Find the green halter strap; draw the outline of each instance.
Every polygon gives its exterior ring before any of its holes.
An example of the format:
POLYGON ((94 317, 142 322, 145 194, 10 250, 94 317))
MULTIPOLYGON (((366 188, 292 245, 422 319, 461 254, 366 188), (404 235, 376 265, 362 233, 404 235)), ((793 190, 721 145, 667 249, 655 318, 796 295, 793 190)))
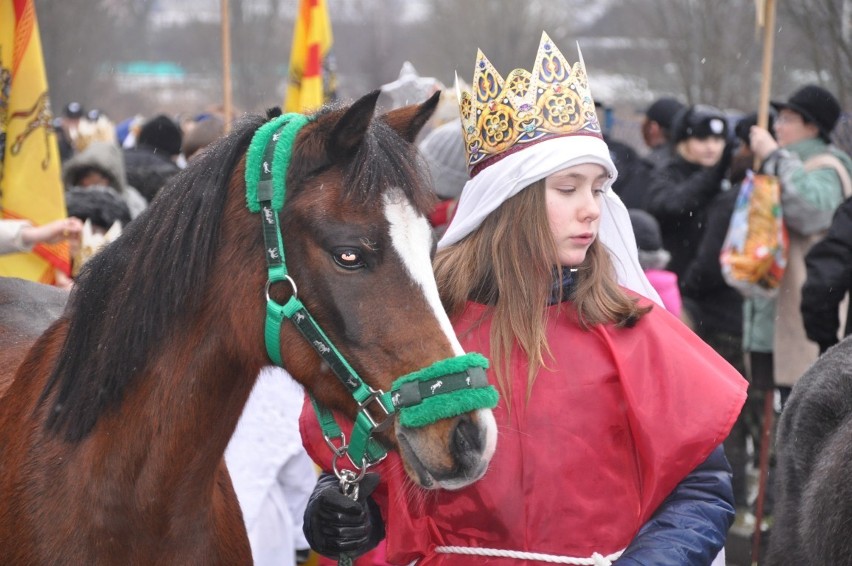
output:
MULTIPOLYGON (((296 285, 286 269, 285 254, 278 216, 286 198, 286 176, 292 154, 293 144, 299 130, 311 120, 300 114, 288 113, 260 126, 249 147, 246 169, 247 205, 250 211, 261 213, 268 273, 266 286, 267 312, 265 327, 265 340, 268 355, 275 364, 281 366, 280 339, 281 326, 284 318, 289 319, 329 366, 360 406, 347 452, 354 463, 363 465, 380 461, 387 452, 371 435, 379 426, 365 409, 375 400, 387 415, 393 411, 389 394, 382 394, 368 387, 335 347, 299 299, 296 285), (288 280, 293 289, 293 294, 283 306, 270 298, 269 289, 272 284, 288 280)), ((345 440, 330 411, 313 400, 324 431, 328 438, 345 440)), ((381 425, 389 424, 390 420, 386 419, 381 425)))
POLYGON ((488 367, 488 361, 479 354, 471 353, 439 361, 428 367, 398 379, 394 382, 390 393, 375 390, 365 383, 329 339, 298 298, 297 284, 288 274, 278 215, 285 202, 287 172, 292 154, 293 144, 300 130, 311 120, 300 114, 288 113, 261 126, 252 139, 247 156, 245 174, 247 208, 254 213, 260 213, 263 229, 267 264, 265 342, 268 355, 276 365, 283 366, 280 351, 280 333, 284 318, 289 319, 333 371, 355 400, 359 408, 348 444, 331 411, 311 398, 326 440, 334 454, 335 472, 337 459, 346 454, 360 471, 357 482, 367 468, 384 458, 386 451, 372 435, 392 423, 390 416, 398 410, 401 425, 408 427, 418 427, 480 408, 492 408, 497 405, 498 393, 487 382, 484 369, 488 367), (275 302, 269 294, 271 284, 288 281, 294 291, 284 306, 275 302), (374 402, 387 416, 377 424, 367 409, 374 402))

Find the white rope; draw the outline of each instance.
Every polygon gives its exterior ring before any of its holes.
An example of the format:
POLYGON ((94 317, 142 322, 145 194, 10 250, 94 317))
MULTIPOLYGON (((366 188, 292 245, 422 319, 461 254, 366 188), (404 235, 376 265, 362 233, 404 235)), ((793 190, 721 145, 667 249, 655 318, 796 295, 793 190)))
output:
POLYGON ((447 546, 439 546, 434 549, 438 554, 459 554, 511 558, 521 560, 530 560, 579 566, 609 566, 623 554, 623 549, 607 556, 595 552, 590 558, 577 558, 548 554, 498 549, 471 547, 447 546))

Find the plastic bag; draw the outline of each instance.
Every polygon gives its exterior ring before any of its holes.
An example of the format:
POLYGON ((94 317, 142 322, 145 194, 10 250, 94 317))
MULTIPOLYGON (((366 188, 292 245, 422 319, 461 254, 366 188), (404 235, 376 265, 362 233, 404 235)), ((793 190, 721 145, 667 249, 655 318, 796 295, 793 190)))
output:
POLYGON ((749 172, 742 182, 720 257, 723 276, 728 284, 747 297, 756 296, 773 297, 777 292, 787 264, 788 236, 783 220, 780 198, 780 185, 777 177, 749 172))

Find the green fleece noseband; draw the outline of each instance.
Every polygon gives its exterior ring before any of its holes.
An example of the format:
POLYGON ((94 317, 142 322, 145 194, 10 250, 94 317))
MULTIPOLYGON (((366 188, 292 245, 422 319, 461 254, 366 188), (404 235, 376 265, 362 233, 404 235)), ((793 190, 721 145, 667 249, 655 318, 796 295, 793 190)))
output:
POLYGON ((431 424, 441 419, 453 417, 471 411, 484 408, 494 408, 498 401, 498 394, 495 388, 488 384, 485 371, 488 367, 488 360, 479 353, 469 353, 465 355, 438 361, 430 366, 397 379, 392 386, 391 393, 392 402, 399 414, 400 424, 408 428, 416 428, 431 424))
POLYGON ((284 319, 289 320, 311 345, 335 374, 357 403, 359 408, 348 445, 330 410, 312 400, 325 438, 337 458, 345 452, 353 463, 363 469, 381 460, 387 452, 372 434, 390 425, 390 416, 398 412, 401 426, 416 428, 475 410, 496 407, 498 392, 486 382, 485 370, 489 363, 481 354, 471 353, 439 361, 426 368, 396 379, 390 393, 373 389, 364 382, 328 337, 298 298, 296 283, 288 273, 285 261, 285 251, 278 216, 284 205, 286 194, 285 182, 295 140, 301 128, 310 122, 310 118, 293 113, 283 115, 262 125, 253 136, 246 159, 245 179, 247 207, 251 213, 259 213, 262 222, 268 275, 266 287, 267 311, 264 333, 268 356, 276 365, 281 366, 280 333, 284 319), (279 304, 268 295, 271 284, 287 281, 292 287, 292 295, 284 305, 279 304), (374 404, 388 416, 378 424, 367 410, 374 404))

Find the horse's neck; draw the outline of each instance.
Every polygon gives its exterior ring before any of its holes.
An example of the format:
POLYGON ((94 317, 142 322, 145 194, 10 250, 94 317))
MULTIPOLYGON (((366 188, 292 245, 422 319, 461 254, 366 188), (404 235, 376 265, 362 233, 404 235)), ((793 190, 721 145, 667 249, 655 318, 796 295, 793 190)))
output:
POLYGON ((206 556, 209 564, 243 564, 250 555, 236 498, 223 466, 223 454, 259 371, 226 355, 222 338, 212 338, 199 332, 183 341, 193 346, 152 360, 147 371, 133 377, 119 404, 106 410, 87 436, 78 442, 66 442, 63 431, 50 431, 43 423, 33 427, 33 415, 51 411, 51 401, 37 402, 64 339, 68 322, 60 321, 43 335, 31 349, 0 408, 0 494, 17 494, 3 501, 10 513, 0 513, 0 556, 8 549, 2 543, 5 537, 27 535, 32 545, 21 544, 20 559, 11 563, 94 563, 92 557, 114 557, 99 563, 130 563, 129 556, 145 556, 158 563, 190 564, 190 557, 206 556), (62 549, 62 557, 53 554, 51 543, 62 549), (41 560, 32 556, 54 558, 41 560))
POLYGON ((106 473, 117 472, 132 477, 150 493, 172 505, 178 502, 175 497, 179 493, 181 499, 197 497, 208 498, 227 444, 234 431, 257 375, 257 370, 228 359, 221 344, 212 344, 202 338, 194 347, 169 358, 163 358, 152 364, 150 372, 138 376, 138 381, 128 390, 118 410, 108 412, 93 431, 91 443, 103 443, 105 464, 119 468, 106 473), (109 453, 120 454, 120 459, 110 458, 109 453))

